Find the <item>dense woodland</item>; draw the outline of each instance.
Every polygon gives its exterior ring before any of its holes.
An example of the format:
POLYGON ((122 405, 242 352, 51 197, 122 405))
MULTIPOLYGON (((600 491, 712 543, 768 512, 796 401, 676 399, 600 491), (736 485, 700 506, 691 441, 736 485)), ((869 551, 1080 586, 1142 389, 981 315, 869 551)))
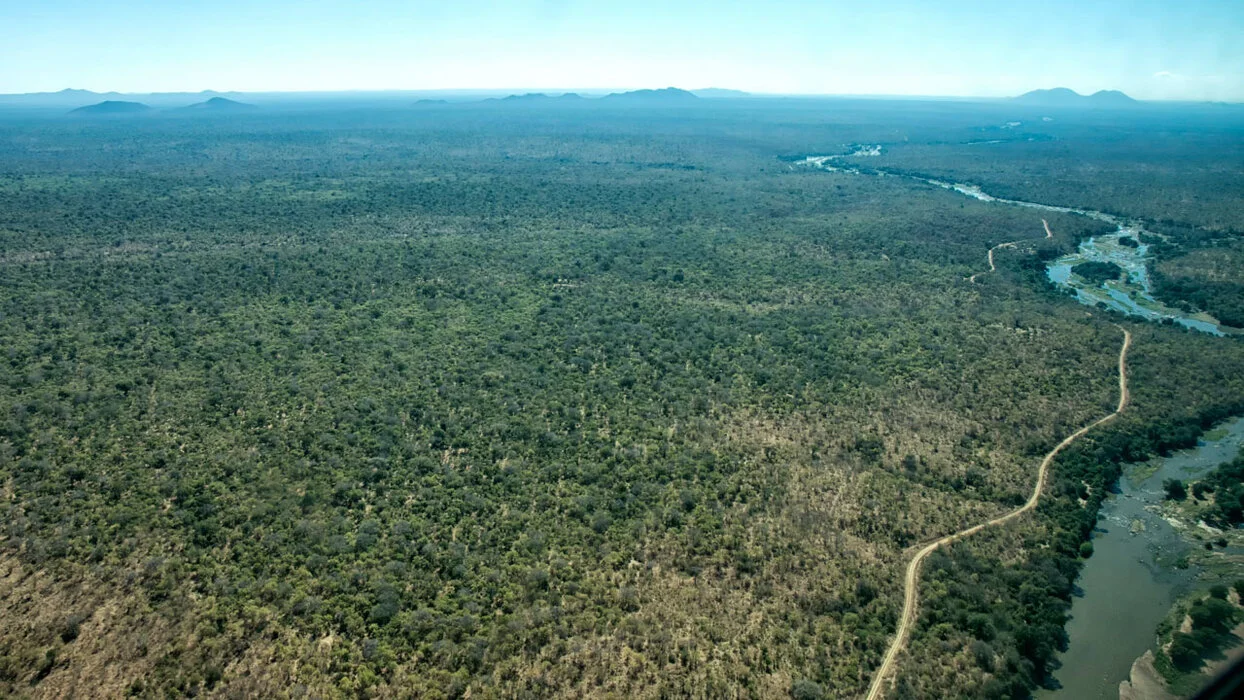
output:
POLYGON ((1229 326, 1244 328, 1244 240, 1233 237, 1226 239, 1208 239, 1191 245, 1177 246, 1163 245, 1160 251, 1163 255, 1152 276, 1157 293, 1176 306, 1193 311, 1205 311, 1229 326))
MULTIPOLYGON (((1049 677, 1084 539, 1120 463, 1189 444, 1203 428, 1244 409, 1244 344, 1090 310, 1048 285, 1042 265, 1103 226, 1078 216, 1044 214, 1056 235, 1046 242, 1038 214, 905 181, 792 168, 788 157, 902 136, 922 155, 1002 118, 990 109, 834 103, 614 114, 468 108, 88 121, 0 119, 0 693, 53 698, 87 686, 106 696, 554 696, 841 697, 863 693, 895 627, 908 548, 1024 502, 1042 455, 1070 431, 1114 409, 1120 321, 1134 331, 1132 409, 1065 455, 1039 513, 933 556, 924 574, 922 620, 900 670, 895 696, 1025 696, 1049 677), (980 276, 990 246, 1028 237, 1034 242, 997 252, 998 271, 980 276)), ((1124 192, 1151 186, 1145 124, 1112 135, 1129 146, 1093 152, 1124 192)), ((1218 181, 1179 225, 1218 241, 1235 225, 1239 172, 1218 181)), ((1079 132, 1064 130, 1023 150, 1099 141, 1099 126, 1079 132)), ((1016 160, 1037 202, 1057 187, 1030 170, 1033 153, 1016 160)), ((1098 188, 1077 195, 1102 209, 1131 201, 1098 188)), ((945 146, 946 162, 970 169, 960 146, 945 146)), ((1000 177, 1009 162, 1000 156, 978 180, 1000 177)), ((1180 189, 1144 194, 1149 208, 1180 189)))
POLYGON ((1116 264, 1108 262, 1100 262, 1092 261, 1078 264, 1072 267, 1072 272, 1082 277, 1092 285, 1099 286, 1108 281, 1118 280, 1124 275, 1124 271, 1116 264))
POLYGON ((1244 459, 1244 454, 1231 462, 1225 463, 1216 468, 1208 477, 1200 482, 1201 488, 1194 488, 1194 498, 1198 500, 1213 500, 1208 515, 1211 523, 1223 527, 1238 527, 1244 520, 1244 459), (1204 499, 1204 493, 1213 494, 1211 499, 1204 499))

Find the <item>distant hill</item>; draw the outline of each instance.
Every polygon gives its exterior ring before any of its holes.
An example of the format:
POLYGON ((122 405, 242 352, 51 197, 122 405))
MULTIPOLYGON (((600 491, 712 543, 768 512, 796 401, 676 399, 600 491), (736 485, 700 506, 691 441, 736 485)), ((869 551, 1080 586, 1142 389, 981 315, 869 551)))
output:
POLYGON ((54 92, 26 93, 18 94, 0 94, 0 106, 51 108, 62 108, 66 110, 86 106, 91 106, 102 101, 116 101, 139 102, 156 109, 183 107, 192 102, 206 100, 213 97, 222 97, 235 98, 240 97, 240 93, 221 93, 209 90, 197 92, 138 93, 100 92, 78 89, 67 89, 54 92))
POLYGON ((1057 87, 1058 88, 1034 90, 1013 98, 1014 102, 1036 106, 1059 107, 1130 107, 1139 105, 1140 103, 1122 92, 1115 90, 1103 90, 1086 96, 1067 88, 1057 87))
POLYGON ((695 89, 690 92, 697 97, 714 99, 721 98, 739 98, 752 97, 751 93, 733 89, 715 88, 711 88, 695 89))
POLYGON ((540 93, 513 94, 504 97, 484 99, 482 103, 501 105, 541 107, 584 106, 633 106, 656 107, 689 104, 699 100, 696 95, 688 91, 670 87, 663 89, 648 89, 608 94, 603 97, 590 99, 574 92, 555 95, 540 93))
POLYGON ((117 97, 121 94, 116 92, 101 93, 97 93, 90 90, 67 88, 56 92, 31 93, 28 97, 33 97, 54 98, 73 101, 78 100, 97 99, 105 97, 117 97))
POLYGON ((1068 88, 1057 87, 1050 89, 1039 89, 1028 92, 1013 98, 1013 101, 1029 104, 1048 105, 1071 105, 1078 104, 1084 99, 1082 95, 1068 88))
POLYGON ((255 105, 241 102, 222 97, 213 97, 205 101, 182 108, 186 110, 218 112, 235 112, 248 111, 258 109, 255 105))
POLYGON ((1136 106, 1139 102, 1122 92, 1115 90, 1102 90, 1088 96, 1087 99, 1098 105, 1136 106))
POLYGON ((145 104, 136 102, 113 100, 107 100, 96 104, 80 107, 72 110, 69 114, 88 115, 116 115, 149 112, 152 108, 145 104))
POLYGON ((615 103, 620 103, 650 105, 661 105, 684 104, 698 100, 697 96, 691 92, 677 88, 670 87, 662 89, 645 89, 606 95, 603 99, 615 103))
POLYGON ((549 102, 566 102, 584 99, 578 93, 566 93, 556 96, 552 96, 545 93, 527 93, 525 94, 517 94, 506 96, 500 100, 504 102, 540 103, 549 102))

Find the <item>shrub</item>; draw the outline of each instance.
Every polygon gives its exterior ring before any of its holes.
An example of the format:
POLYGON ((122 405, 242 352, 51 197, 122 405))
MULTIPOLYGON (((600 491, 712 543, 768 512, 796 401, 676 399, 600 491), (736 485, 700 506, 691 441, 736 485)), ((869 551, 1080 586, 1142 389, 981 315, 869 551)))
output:
POLYGON ((1163 483, 1163 487, 1166 493, 1166 499, 1181 501, 1186 498, 1187 494, 1185 487, 1182 481, 1177 479, 1166 479, 1163 483))
POLYGON ((1192 671, 1198 669, 1201 665, 1201 655, 1203 650, 1200 644, 1190 635, 1182 633, 1176 633, 1169 648, 1168 655, 1177 668, 1184 671, 1192 671))
POLYGON ((792 691, 792 697, 796 700, 820 700, 825 697, 823 688, 819 684, 807 679, 800 679, 793 684, 792 691))

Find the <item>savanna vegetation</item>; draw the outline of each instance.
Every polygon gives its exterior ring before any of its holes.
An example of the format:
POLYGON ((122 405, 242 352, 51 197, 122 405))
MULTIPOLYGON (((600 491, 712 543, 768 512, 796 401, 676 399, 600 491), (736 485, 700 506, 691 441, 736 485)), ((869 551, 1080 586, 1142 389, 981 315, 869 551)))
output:
POLYGON ((1156 291, 1175 305, 1190 311, 1205 311, 1229 326, 1244 328, 1244 242, 1237 238, 1225 240, 1212 239, 1201 245, 1183 247, 1163 246, 1163 258, 1154 270, 1152 275, 1156 291))
MULTIPOLYGON (((781 155, 830 152, 906 129, 932 154, 939 139, 994 116, 953 107, 916 114, 874 106, 743 106, 663 114, 472 108, 100 122, 0 121, 0 693, 50 698, 88 687, 101 696, 628 696, 847 697, 863 693, 895 627, 908 548, 1023 503, 1042 455, 1072 430, 1114 409, 1120 317, 1089 310, 1048 285, 1042 265, 1102 226, 1079 216, 1045 214, 1056 237, 997 252, 998 271, 968 284, 994 244, 1044 235, 1039 215, 900 180, 794 169, 781 155)), ((1185 445, 1207 426, 1244 408, 1244 345, 1177 328, 1133 323, 1133 408, 1065 454, 1039 512, 933 556, 924 576, 921 624, 901 666, 896 695, 1024 696, 1050 676, 1083 543, 1120 463, 1185 445)))

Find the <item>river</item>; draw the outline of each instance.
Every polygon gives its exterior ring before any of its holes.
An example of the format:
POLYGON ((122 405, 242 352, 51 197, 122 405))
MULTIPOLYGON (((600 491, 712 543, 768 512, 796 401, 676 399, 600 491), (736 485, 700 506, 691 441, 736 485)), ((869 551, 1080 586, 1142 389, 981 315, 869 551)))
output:
MULTIPOLYGON (((1093 538, 1094 552, 1081 571, 1067 629, 1069 648, 1060 658, 1061 666, 1054 674, 1060 689, 1041 691, 1036 697, 1075 700, 1118 699, 1120 682, 1128 679, 1133 662, 1156 644, 1156 629, 1180 594, 1186 592, 1198 573, 1184 559, 1191 546, 1167 521, 1150 510, 1163 499, 1162 482, 1169 478, 1188 480, 1236 456, 1244 443, 1244 418, 1238 418, 1205 436, 1195 448, 1140 465, 1127 465, 1115 493, 1103 503, 1093 538)), ((1240 334, 1239 330, 1223 326, 1207 314, 1192 314, 1166 306, 1154 297, 1149 274, 1149 240, 1165 238, 1144 228, 1142 223, 1102 212, 995 197, 975 186, 880 171, 869 173, 842 162, 842 158, 880 155, 881 147, 860 147, 848 155, 807 157, 801 164, 829 171, 899 177, 950 190, 978 200, 1083 216, 1115 226, 1115 232, 1087 238, 1075 252, 1052 261, 1046 266, 1049 281, 1073 292, 1078 302, 1153 321, 1171 323, 1216 336, 1240 334), (1086 262, 1111 262, 1121 269, 1120 278, 1095 285, 1073 272, 1076 265, 1086 262)))
MULTIPOLYGON (((1086 305, 1108 308, 1152 321, 1175 323, 1191 329, 1219 336, 1237 333, 1237 329, 1222 326, 1206 313, 1191 314, 1165 305, 1154 297, 1148 269, 1150 260, 1148 239, 1165 239, 1162 235, 1145 229, 1142 223, 1099 211, 1059 206, 993 196, 972 185, 878 171, 879 175, 912 180, 945 189, 986 202, 994 202, 1046 211, 1078 215, 1115 226, 1114 232, 1089 238, 1081 243, 1077 252, 1059 258, 1047 264, 1047 276, 1053 283, 1074 292, 1077 300, 1086 305), (1119 266, 1125 273, 1121 278, 1094 285, 1075 273, 1072 268, 1083 262, 1107 262, 1119 266)), ((826 156, 808 156, 799 164, 828 171, 864 174, 859 168, 842 163, 843 158, 877 156, 881 154, 881 146, 860 146, 851 154, 826 156)))
POLYGON ((1175 565, 1191 547, 1167 521, 1149 509, 1162 501, 1164 479, 1194 479, 1223 462, 1234 459, 1244 442, 1244 418, 1239 418, 1211 433, 1215 439, 1202 439, 1196 447, 1150 463, 1126 466, 1116 493, 1105 501, 1099 514, 1099 526, 1093 535, 1094 553, 1085 563, 1077 582, 1078 591, 1071 610, 1072 617, 1066 628, 1070 641, 1068 651, 1061 656, 1062 667, 1053 674, 1062 687, 1055 691, 1042 691, 1037 697, 1082 700, 1119 698, 1119 683, 1127 679, 1134 660, 1155 646, 1157 627, 1179 595, 1185 591, 1198 573, 1192 568, 1182 569, 1175 565))

